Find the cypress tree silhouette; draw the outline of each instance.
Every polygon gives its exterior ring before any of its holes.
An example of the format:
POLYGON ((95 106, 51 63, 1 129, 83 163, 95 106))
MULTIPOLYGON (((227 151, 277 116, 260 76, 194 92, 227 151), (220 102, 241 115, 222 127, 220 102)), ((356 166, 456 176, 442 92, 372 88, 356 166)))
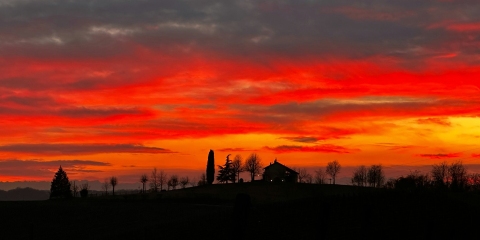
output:
POLYGON ((71 186, 68 177, 66 173, 62 168, 61 165, 58 170, 55 174, 53 179, 51 183, 50 198, 50 199, 55 198, 70 198, 72 195, 70 188, 71 186))
POLYGON ((215 167, 214 164, 214 154, 213 150, 210 150, 208 156, 207 168, 206 170, 207 184, 212 184, 214 180, 215 167))

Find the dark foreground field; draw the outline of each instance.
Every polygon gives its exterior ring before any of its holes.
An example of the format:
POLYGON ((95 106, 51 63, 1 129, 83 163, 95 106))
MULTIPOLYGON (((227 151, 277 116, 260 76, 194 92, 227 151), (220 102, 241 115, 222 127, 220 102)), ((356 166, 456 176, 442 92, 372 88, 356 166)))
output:
POLYGON ((172 191, 159 195, 134 195, 105 198, 76 199, 65 201, 0 202, 1 213, 0 218, 1 224, 0 239, 233 239, 241 235, 242 224, 233 224, 238 217, 234 215, 234 195, 238 192, 250 193, 252 200, 252 206, 245 224, 244 239, 477 239, 480 220, 480 195, 476 193, 437 193, 433 192, 405 193, 340 186, 299 185, 282 185, 244 184, 243 186, 223 185, 172 191))

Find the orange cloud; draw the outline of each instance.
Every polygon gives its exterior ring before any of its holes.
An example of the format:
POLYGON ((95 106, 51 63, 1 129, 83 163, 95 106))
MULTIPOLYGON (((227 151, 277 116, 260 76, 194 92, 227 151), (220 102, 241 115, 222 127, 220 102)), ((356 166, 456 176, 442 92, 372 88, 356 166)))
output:
POLYGON ((452 153, 444 154, 438 153, 440 154, 419 154, 418 156, 426 158, 436 159, 451 158, 457 158, 461 156, 463 154, 459 153, 452 153))
POLYGON ((425 119, 419 119, 418 118, 417 123, 422 124, 434 124, 444 126, 450 127, 451 126, 451 122, 444 118, 427 118, 425 119))
POLYGON ((0 152, 15 153, 25 153, 37 155, 83 155, 105 153, 148 153, 152 154, 165 153, 176 153, 170 150, 156 147, 146 147, 142 145, 126 144, 56 144, 36 144, 25 143, 21 144, 0 145, 0 152))
POLYGON ((251 151, 253 151, 248 149, 242 148, 221 148, 223 149, 219 149, 216 151, 225 152, 238 152, 251 151))
POLYGON ((275 147, 271 147, 265 146, 264 149, 266 150, 273 151, 277 153, 299 152, 312 152, 333 153, 349 153, 357 151, 360 151, 357 149, 348 149, 344 147, 326 144, 325 145, 307 146, 287 145, 283 145, 275 147))
POLYGON ((248 5, 211 0, 173 4, 153 8, 148 1, 142 4, 104 0, 100 4, 77 0, 60 2, 53 5, 46 1, 9 5, 3 20, 12 23, 0 26, 0 133, 0 157, 8 159, 26 155, 51 157, 65 154, 78 156, 104 153, 101 157, 112 166, 102 166, 102 170, 134 165, 128 169, 139 174, 155 158, 162 159, 158 165, 174 169, 204 167, 194 159, 205 159, 204 148, 227 152, 255 150, 270 157, 277 153, 297 153, 299 166, 318 153, 350 153, 341 155, 348 164, 386 161, 394 150, 396 157, 388 163, 401 165, 416 157, 438 159, 458 157, 465 146, 475 144, 473 137, 460 141, 454 133, 467 132, 473 136, 480 135, 474 123, 467 127, 459 118, 472 118, 480 116, 480 66, 478 60, 478 15, 469 5, 454 1, 428 1, 419 5, 413 1, 386 1, 371 7, 362 0, 347 4, 341 0, 324 3, 300 0, 287 2, 256 2, 248 5), (229 142, 231 138, 245 135, 268 136, 263 139, 249 139, 242 142, 229 142), (167 161, 169 154, 177 151, 190 157, 176 162, 167 161), (430 151, 429 146, 440 146, 447 154, 416 154, 430 151), (103 12, 96 17, 84 11, 72 13, 72 9, 88 9, 92 12, 103 12), (133 155, 138 152, 147 160, 141 165, 133 155), (361 146, 361 150, 341 146, 361 146), (73 24, 59 25, 59 21, 73 24), (358 31, 371 28, 376 31, 358 31))

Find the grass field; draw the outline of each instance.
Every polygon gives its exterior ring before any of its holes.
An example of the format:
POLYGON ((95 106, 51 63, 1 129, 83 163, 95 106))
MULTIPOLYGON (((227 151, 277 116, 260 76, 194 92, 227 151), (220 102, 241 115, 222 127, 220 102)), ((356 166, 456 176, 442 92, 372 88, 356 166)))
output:
POLYGON ((237 193, 242 192, 251 195, 252 205, 245 226, 245 239, 467 239, 468 234, 476 234, 476 229, 479 224, 480 198, 479 193, 438 193, 432 192, 410 193, 359 188, 347 186, 298 184, 292 185, 275 185, 255 183, 239 185, 217 185, 171 191, 160 194, 116 196, 66 200, 19 202, 0 202, 2 229, 0 233, 0 239, 231 239, 239 234, 241 226, 234 225, 234 200, 237 193))

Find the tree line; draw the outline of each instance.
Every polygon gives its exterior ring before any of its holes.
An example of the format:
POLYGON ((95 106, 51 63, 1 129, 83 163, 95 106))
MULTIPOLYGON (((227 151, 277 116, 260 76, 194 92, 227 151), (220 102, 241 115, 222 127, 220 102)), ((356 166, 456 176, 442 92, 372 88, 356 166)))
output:
MULTIPOLYGON (((381 164, 375 164, 368 167, 364 165, 359 166, 354 170, 350 179, 352 185, 356 186, 367 187, 397 189, 406 190, 430 188, 428 189, 471 190, 480 190, 480 174, 476 173, 468 173, 464 164, 460 161, 450 163, 444 162, 432 165, 431 170, 425 174, 418 171, 414 171, 407 175, 396 178, 386 178, 384 168, 381 164)), ((341 166, 336 160, 328 163, 326 168, 316 170, 314 176, 308 173, 305 168, 297 169, 299 174, 298 181, 302 183, 312 183, 323 184, 327 183, 327 177, 328 175, 335 185, 336 175, 340 172, 341 166)))
MULTIPOLYGON (((473 189, 480 190, 480 174, 474 173, 469 175, 461 160, 450 164, 444 162, 433 165, 430 172, 423 174, 418 171, 411 172, 409 175, 386 180, 383 165, 372 165, 368 167, 364 165, 359 166, 353 171, 351 179, 351 184, 355 186, 380 188, 381 187, 399 189, 428 188, 447 189, 459 190, 466 189, 473 189)), ((173 190, 180 186, 185 189, 189 184, 191 187, 213 184, 215 177, 214 151, 210 150, 208 155, 206 172, 200 176, 199 180, 190 180, 189 176, 179 177, 176 173, 169 176, 162 170, 159 171, 154 167, 150 174, 142 174, 139 179, 142 184, 141 192, 146 193, 147 191, 154 192, 169 190, 173 190)), ((239 173, 245 172, 249 172, 252 183, 261 172, 263 165, 258 154, 252 152, 244 162, 242 156, 237 154, 233 159, 230 159, 231 154, 227 154, 224 165, 217 165, 218 169, 216 180, 220 183, 229 183, 244 182, 239 173)), ((60 165, 60 169, 56 172, 51 184, 50 198, 67 197, 77 197, 77 193, 82 197, 86 197, 90 188, 88 183, 84 183, 79 186, 69 181, 66 173, 60 165)), ((327 163, 326 167, 315 170, 315 174, 311 175, 305 168, 294 169, 298 174, 298 182, 302 183, 331 184, 336 184, 336 179, 342 168, 339 162, 336 160, 327 163)), ((115 175, 104 180, 102 184, 102 189, 108 196, 110 187, 112 190, 112 195, 115 195, 115 188, 118 184, 118 179, 115 175)))
MULTIPOLYGON (((189 185, 194 186, 206 184, 205 174, 203 174, 198 182, 190 180, 188 176, 180 177, 175 174, 168 176, 163 170, 159 171, 154 167, 150 175, 142 174, 140 178, 140 182, 142 185, 141 193, 145 193, 148 191, 153 192, 157 192, 166 190, 175 189, 179 186, 185 188, 189 185), (147 182, 149 186, 147 191, 147 182)), ((90 189, 88 182, 80 185, 76 185, 76 182, 69 181, 67 174, 60 165, 51 183, 50 196, 51 199, 56 198, 68 198, 80 196, 81 197, 87 197, 90 189)), ((113 176, 105 179, 101 185, 102 191, 104 191, 105 195, 109 195, 110 188, 112 195, 115 195, 115 188, 119 182, 117 176, 113 176)))
POLYGON ((239 182, 243 182, 243 178, 240 178, 240 173, 244 172, 248 172, 252 181, 254 181, 256 175, 260 174, 263 167, 260 158, 256 153, 253 153, 248 156, 244 163, 241 155, 236 155, 233 160, 230 160, 231 153, 227 155, 225 163, 222 165, 218 165, 219 170, 216 179, 220 183, 226 183, 230 182, 234 183, 239 182))

